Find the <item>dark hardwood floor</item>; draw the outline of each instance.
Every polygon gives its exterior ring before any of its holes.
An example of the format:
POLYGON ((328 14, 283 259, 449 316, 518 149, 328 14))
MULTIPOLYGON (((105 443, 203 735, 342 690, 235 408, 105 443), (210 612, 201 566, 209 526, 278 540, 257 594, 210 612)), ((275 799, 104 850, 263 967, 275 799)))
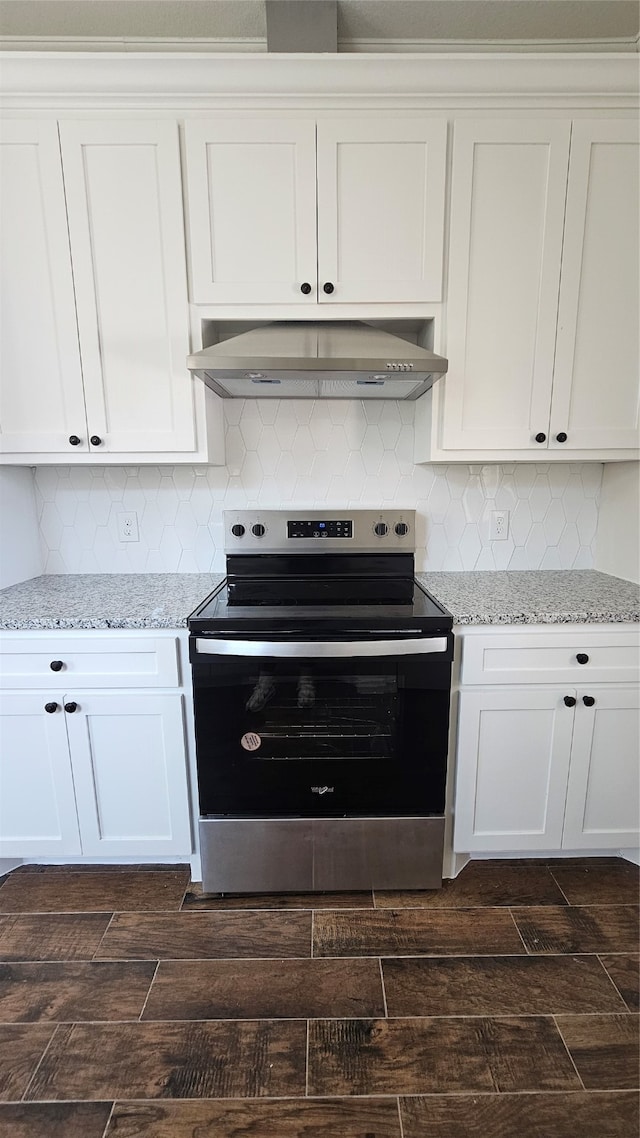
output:
POLYGON ((473 863, 439 891, 220 897, 206 897, 184 867, 22 867, 0 881, 0 1138, 455 1138, 638 1138, 638 1089, 638 908, 639 870, 619 858, 473 863))

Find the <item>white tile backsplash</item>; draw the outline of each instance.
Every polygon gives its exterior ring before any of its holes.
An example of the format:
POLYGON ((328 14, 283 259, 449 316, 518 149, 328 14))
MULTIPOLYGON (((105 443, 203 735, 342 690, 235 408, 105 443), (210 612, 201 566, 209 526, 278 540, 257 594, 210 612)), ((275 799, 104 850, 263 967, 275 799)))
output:
POLYGON ((36 470, 35 487, 46 573, 224 571, 222 510, 233 508, 327 508, 401 506, 418 510, 416 567, 421 570, 592 568, 602 472, 602 464, 415 465, 412 460, 414 403, 364 403, 348 401, 237 401, 225 403, 227 467, 43 467, 36 470), (138 512, 140 539, 137 543, 121 543, 117 536, 116 515, 126 509, 138 512), (490 513, 495 508, 511 511, 508 540, 489 541, 490 513))

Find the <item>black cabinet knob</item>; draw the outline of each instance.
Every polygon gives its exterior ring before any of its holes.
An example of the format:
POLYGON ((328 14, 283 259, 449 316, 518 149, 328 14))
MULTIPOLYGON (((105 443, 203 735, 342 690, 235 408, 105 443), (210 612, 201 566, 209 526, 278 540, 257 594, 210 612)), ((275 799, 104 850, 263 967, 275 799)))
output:
POLYGON ((564 703, 567 707, 571 707, 575 706, 576 702, 576 698, 572 696, 564 696, 564 703))
POLYGON ((567 435, 565 432, 561 432, 556 435, 556 441, 560 443, 563 443, 567 441, 567 435))
POLYGON ((98 435, 94 435, 90 437, 90 441, 91 445, 96 447, 102 445, 102 440, 98 435))
POLYGON ((58 708, 58 704, 55 702, 48 702, 44 705, 44 709, 47 713, 52 714, 56 712, 58 708))
POLYGON ((53 660, 50 664, 50 669, 55 672, 58 672, 62 670, 64 665, 63 661, 57 660, 53 660))
POLYGON ((64 704, 64 711, 70 714, 76 711, 78 706, 76 702, 72 701, 64 704))
POLYGON ((76 435, 71 435, 69 438, 69 442, 72 446, 76 446, 80 445, 82 440, 76 435))
POLYGON ((245 529, 244 525, 238 523, 231 526, 231 532, 233 536, 237 537, 241 537, 245 534, 245 529))
POLYGON ((257 523, 252 526, 252 531, 253 535, 259 538, 263 536, 265 532, 265 527, 262 523, 257 523))
POLYGON ((594 697, 587 695, 583 697, 583 704, 587 707, 592 707, 596 702, 594 697))
POLYGON ((312 291, 312 287, 310 283, 305 282, 301 284, 300 289, 303 294, 308 295, 312 291))
POLYGON ((325 282, 323 286, 323 290, 326 294, 330 294, 334 292, 334 287, 333 283, 329 282, 325 282))
POLYGON ((589 661, 589 656, 585 653, 580 653, 576 654, 576 659, 579 665, 586 665, 589 661))
POLYGON ((388 525, 384 522, 379 522, 374 525, 374 532, 377 536, 381 537, 386 535, 388 531, 388 525))
POLYGON ((539 432, 535 437, 535 441, 540 444, 544 443, 546 440, 546 434, 542 432, 539 432))
POLYGON ((409 527, 407 523, 400 522, 396 524, 394 528, 396 535, 400 536, 404 536, 408 533, 409 527))

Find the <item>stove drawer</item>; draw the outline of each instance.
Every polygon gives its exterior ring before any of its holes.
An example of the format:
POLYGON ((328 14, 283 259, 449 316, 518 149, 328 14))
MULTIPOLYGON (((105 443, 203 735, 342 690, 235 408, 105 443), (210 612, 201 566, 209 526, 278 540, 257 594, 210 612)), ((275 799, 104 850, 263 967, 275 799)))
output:
POLYGON ((465 635, 463 639, 461 681, 464 685, 489 684, 555 683, 579 684, 601 682, 632 682, 637 679, 640 662, 640 649, 638 629, 616 632, 591 630, 586 626, 576 631, 554 631, 546 626, 524 632, 501 632, 465 635))
POLYGON ((118 636, 117 631, 109 630, 104 633, 85 637, 85 633, 61 635, 54 633, 33 637, 29 632, 3 636, 0 645, 0 681, 5 688, 45 689, 49 691, 69 690, 71 684, 83 689, 114 687, 138 688, 173 687, 179 685, 177 642, 175 637, 118 636))

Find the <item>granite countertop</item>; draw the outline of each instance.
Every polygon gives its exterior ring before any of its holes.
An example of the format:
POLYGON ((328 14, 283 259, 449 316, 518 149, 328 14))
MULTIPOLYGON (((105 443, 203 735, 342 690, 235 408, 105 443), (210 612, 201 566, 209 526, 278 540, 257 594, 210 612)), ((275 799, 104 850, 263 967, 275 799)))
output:
MULTIPOLYGON (((186 627, 188 616, 224 578, 221 574, 81 574, 40 576, 0 591, 0 630, 99 629, 157 629, 186 627)), ((451 613, 457 625, 481 625, 634 622, 640 620, 640 590, 633 583, 592 570, 545 571, 419 572, 418 578, 451 613)))
POLYGON ((43 575, 0 591, 0 629, 8 630, 97 629, 157 629, 186 627, 188 616, 224 578, 223 574, 169 573, 165 574, 89 574, 43 575))
POLYGON ((637 622, 640 618, 640 588, 631 582, 593 570, 528 571, 436 572, 417 574, 418 579, 453 616, 455 625, 497 625, 637 622))

